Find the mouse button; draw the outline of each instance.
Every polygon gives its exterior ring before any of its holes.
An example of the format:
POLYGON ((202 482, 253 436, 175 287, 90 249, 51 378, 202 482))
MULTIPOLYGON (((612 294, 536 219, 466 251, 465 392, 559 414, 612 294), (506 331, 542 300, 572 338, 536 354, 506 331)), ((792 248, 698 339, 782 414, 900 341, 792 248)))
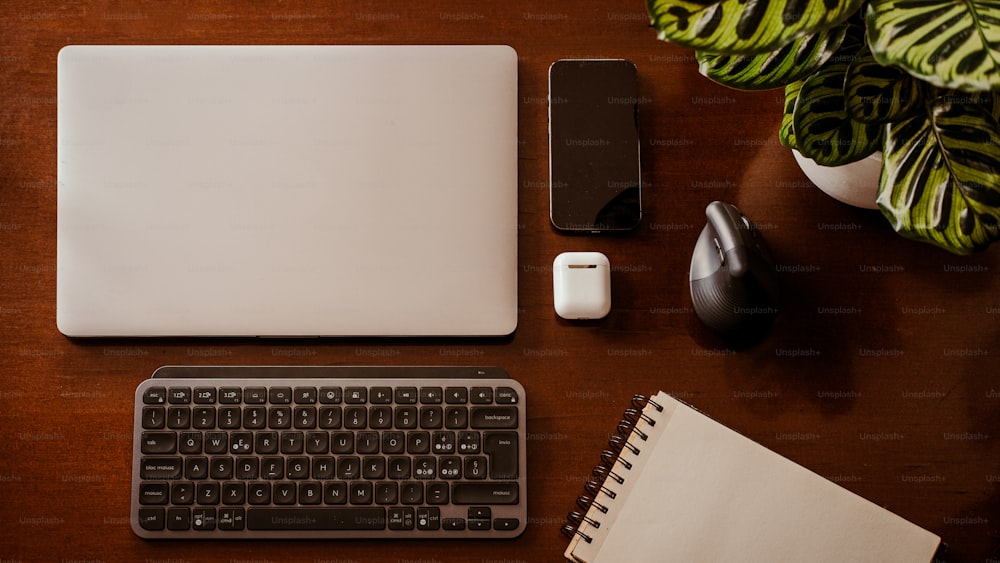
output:
POLYGON ((748 267, 745 235, 746 229, 743 224, 742 214, 733 206, 717 201, 708 205, 706 209, 706 217, 716 233, 722 248, 724 250, 730 275, 740 277, 744 275, 748 267))
POLYGON ((722 267, 721 253, 717 244, 717 239, 715 231, 710 225, 706 225, 699 236, 692 254, 689 276, 689 280, 693 281, 706 278, 712 275, 722 267))

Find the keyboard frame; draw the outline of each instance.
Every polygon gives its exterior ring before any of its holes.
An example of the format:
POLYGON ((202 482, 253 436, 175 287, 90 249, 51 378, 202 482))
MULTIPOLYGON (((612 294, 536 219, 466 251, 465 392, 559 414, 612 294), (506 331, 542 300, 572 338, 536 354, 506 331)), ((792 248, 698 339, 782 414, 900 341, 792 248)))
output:
MULTIPOLYGON (((521 535, 527 527, 527 517, 526 396, 524 387, 499 367, 442 366, 162 366, 136 387, 134 408, 130 516, 131 528, 136 535, 145 539, 478 539, 510 539, 521 535), (141 448, 143 393, 150 386, 211 386, 218 387, 227 386, 339 386, 343 388, 354 386, 412 386, 418 388, 424 386, 483 386, 487 380, 492 387, 504 386, 513 388, 519 396, 515 405, 518 415, 518 503, 509 505, 488 505, 492 511, 492 518, 518 518, 518 528, 507 530, 444 530, 391 530, 387 528, 379 530, 219 530, 146 530, 139 525, 138 508, 154 506, 139 504, 141 448)), ((419 505, 390 505, 419 507, 436 506, 441 509, 441 520, 451 517, 465 517, 469 507, 487 505, 431 505, 424 503, 419 505)), ((217 508, 236 507, 250 508, 250 505, 225 505, 221 503, 205 507, 217 508)), ((383 504, 352 505, 348 503, 339 507, 379 507, 383 504)), ((426 482, 453 482, 440 477, 426 482)), ((332 505, 319 504, 308 508, 324 508, 332 505)), ((202 506, 194 503, 191 508, 202 506)))

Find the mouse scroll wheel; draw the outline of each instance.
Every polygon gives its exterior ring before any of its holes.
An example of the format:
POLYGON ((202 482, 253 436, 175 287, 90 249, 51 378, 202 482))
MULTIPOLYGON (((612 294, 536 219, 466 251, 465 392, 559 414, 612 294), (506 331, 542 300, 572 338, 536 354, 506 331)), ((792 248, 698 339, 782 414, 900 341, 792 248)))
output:
POLYGON ((720 259, 721 266, 726 266, 726 257, 725 252, 722 248, 718 238, 713 238, 714 243, 720 259))

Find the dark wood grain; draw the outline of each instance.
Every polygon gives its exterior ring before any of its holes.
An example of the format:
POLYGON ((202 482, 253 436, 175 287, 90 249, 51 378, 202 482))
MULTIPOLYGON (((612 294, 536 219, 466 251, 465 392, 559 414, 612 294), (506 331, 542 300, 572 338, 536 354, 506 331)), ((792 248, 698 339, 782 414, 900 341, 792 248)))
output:
POLYGON ((811 186, 776 139, 781 92, 736 93, 699 78, 691 52, 655 40, 640 0, 582 1, 555 5, 513 0, 501 3, 417 2, 4 2, 0 7, 0 515, 0 561, 557 561, 566 543, 558 530, 633 393, 665 390, 789 458, 943 537, 949 561, 997 561, 1000 557, 1000 263, 996 250, 963 259, 898 237, 878 213, 845 207, 811 186), (334 44, 339 43, 506 43, 519 51, 520 326, 511 338, 466 340, 67 339, 55 327, 56 123, 56 54, 63 45, 80 43, 334 44), (520 539, 502 542, 147 542, 134 537, 128 526, 132 398, 135 385, 163 364, 474 364, 502 366, 525 385, 528 394, 529 528, 520 539), (640 79, 645 218, 639 231, 624 237, 568 237, 553 232, 547 218, 546 76, 550 62, 570 57, 624 57, 637 63, 640 79), (735 203, 762 226, 783 270, 784 310, 766 339, 750 349, 732 351, 697 324, 688 297, 686 272, 706 204, 717 198, 735 203), (575 325, 556 318, 552 308, 551 261, 566 250, 596 250, 608 254, 613 266, 613 312, 603 321, 575 325))

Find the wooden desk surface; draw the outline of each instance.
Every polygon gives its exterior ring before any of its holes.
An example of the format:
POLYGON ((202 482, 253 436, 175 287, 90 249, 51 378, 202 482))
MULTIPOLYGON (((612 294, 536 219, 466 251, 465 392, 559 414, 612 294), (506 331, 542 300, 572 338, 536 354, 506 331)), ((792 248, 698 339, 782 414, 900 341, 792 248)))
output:
POLYGON ((699 77, 691 52, 655 40, 640 0, 589 0, 553 5, 514 0, 507 2, 50 2, 9 0, 0 5, 0 514, 0 561, 558 561, 566 543, 558 530, 632 394, 667 390, 753 439, 938 534, 950 547, 948 561, 997 561, 1000 555, 1000 249, 963 259, 896 236, 878 213, 845 207, 811 186, 776 139, 781 92, 748 94, 726 90, 699 77), (307 43, 507 43, 519 52, 520 327, 510 339, 452 340, 67 339, 55 329, 56 169, 56 54, 61 46, 80 43, 307 43), (163 364, 474 364, 503 366, 528 392, 529 527, 520 539, 502 542, 146 542, 134 537, 128 526, 132 401, 134 386, 163 364), (640 230, 626 237, 568 237, 553 232, 547 218, 546 69, 558 58, 624 57, 637 63, 640 77, 645 219, 640 230), (686 278, 690 252, 704 220, 703 207, 716 198, 737 204, 762 227, 782 268, 785 308, 767 339, 749 350, 732 351, 699 326, 690 307, 686 278), (603 321, 576 325, 559 320, 553 313, 550 266, 555 255, 566 250, 601 250, 613 262, 613 312, 603 321))

